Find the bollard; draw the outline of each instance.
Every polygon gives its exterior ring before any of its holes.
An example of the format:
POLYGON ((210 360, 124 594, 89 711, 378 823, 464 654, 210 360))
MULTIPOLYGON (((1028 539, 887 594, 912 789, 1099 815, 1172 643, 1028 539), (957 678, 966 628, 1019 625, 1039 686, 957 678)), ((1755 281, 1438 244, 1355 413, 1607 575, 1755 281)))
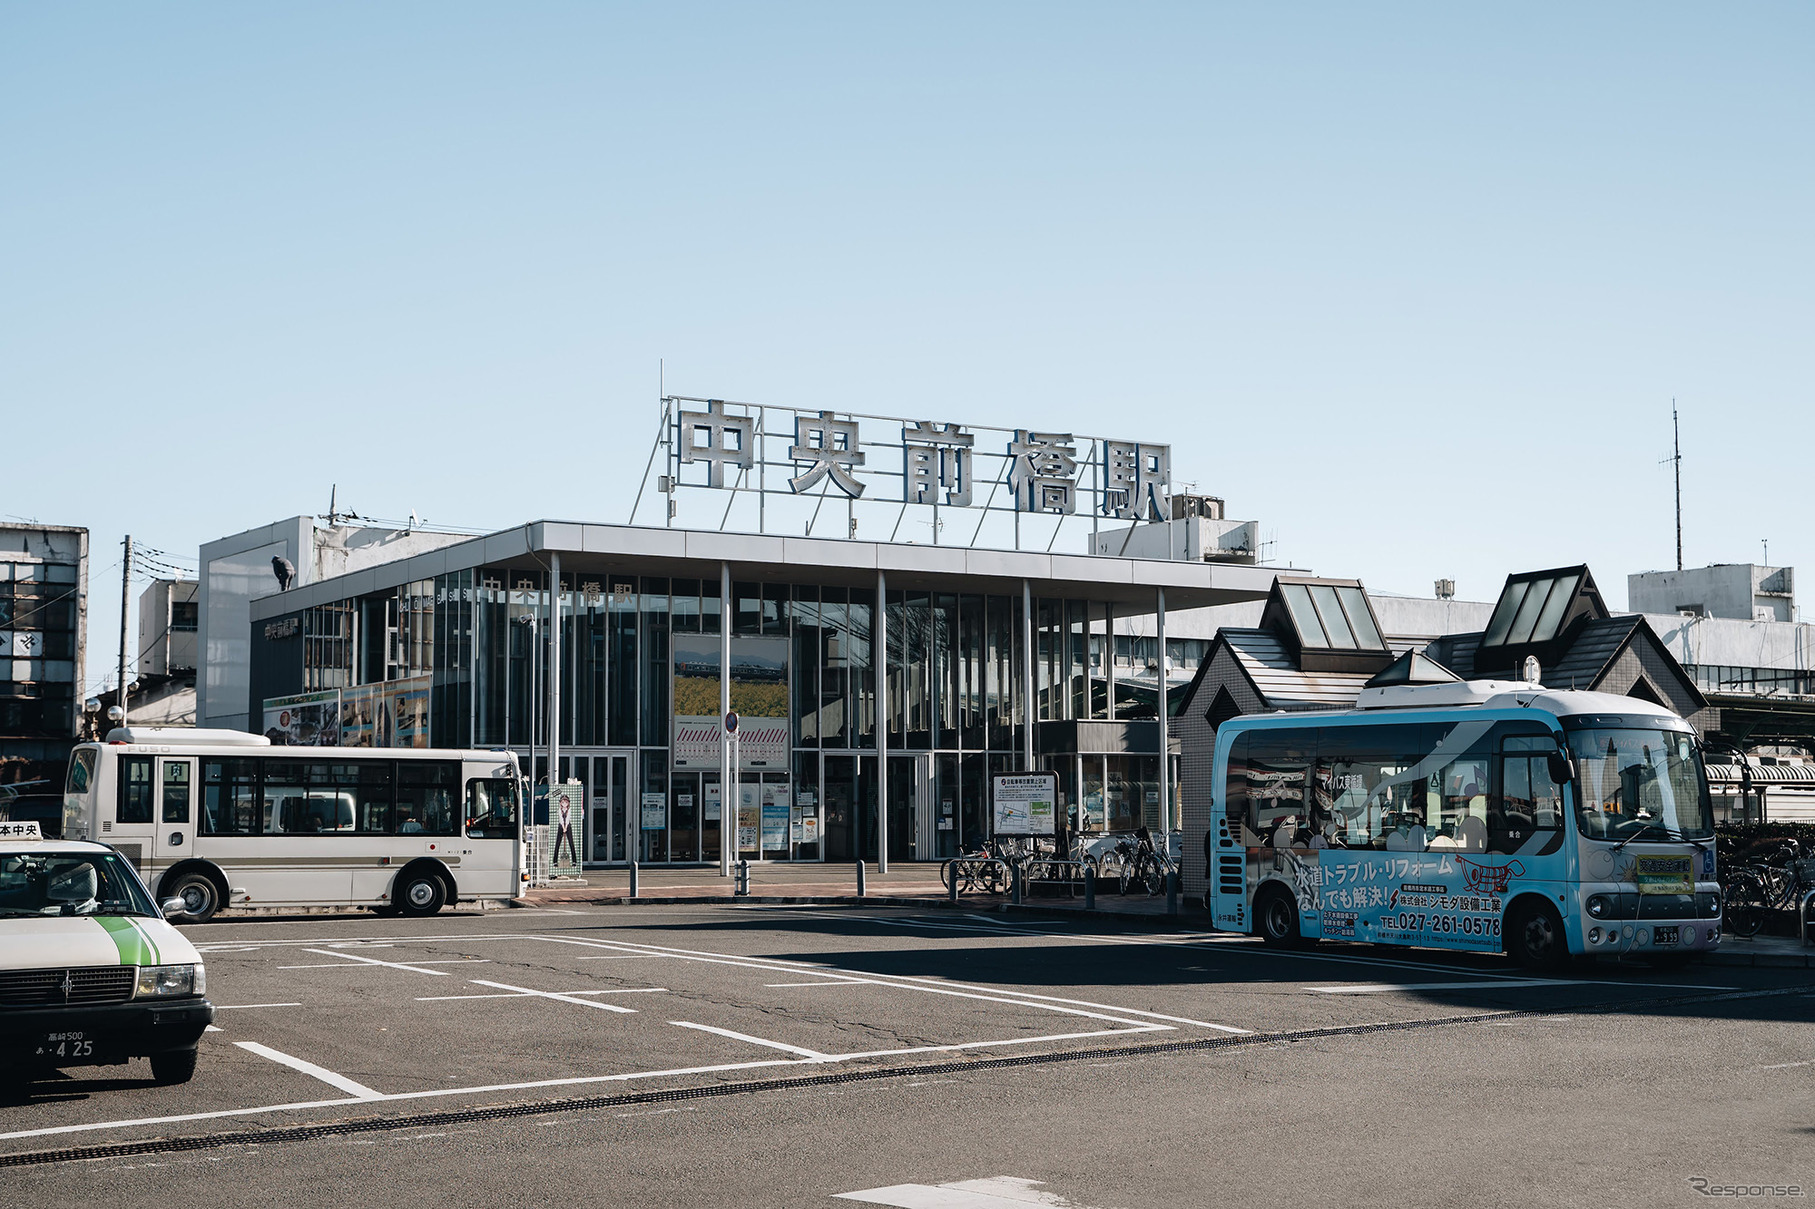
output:
POLYGON ((1011 903, 1019 906, 1023 900, 1023 884, 1020 864, 1011 863, 1009 867, 1011 887, 1011 903))
POLYGON ((742 897, 749 895, 749 861, 740 859, 735 865, 734 896, 742 897))
POLYGON ((865 869, 865 863, 860 859, 856 864, 857 897, 862 898, 866 896, 865 869))
POLYGON ((958 889, 959 875, 958 864, 954 861, 949 861, 946 866, 946 872, 948 884, 947 889, 948 902, 955 905, 958 900, 958 889))
POLYGON ((634 860, 629 863, 629 890, 628 897, 635 900, 638 896, 638 863, 634 860))
POLYGON ((1094 867, 1086 866, 1084 873, 1084 905, 1086 910, 1094 910, 1096 906, 1096 871, 1094 867))
POLYGON ((1175 917, 1179 912, 1179 881, 1177 872, 1169 872, 1166 876, 1166 915, 1175 917))

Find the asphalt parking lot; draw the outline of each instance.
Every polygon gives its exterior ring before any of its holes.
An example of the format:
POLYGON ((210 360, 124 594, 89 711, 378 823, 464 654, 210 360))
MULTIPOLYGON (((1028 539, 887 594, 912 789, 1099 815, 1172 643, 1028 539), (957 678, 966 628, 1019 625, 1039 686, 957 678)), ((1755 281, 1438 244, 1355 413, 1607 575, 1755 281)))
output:
MULTIPOLYGON (((1311 1043, 1373 1065, 1391 1048, 1404 1048, 1419 1078, 1432 1079, 1429 1054, 1497 1055, 1510 1085, 1524 1077, 1508 1037, 1543 1032, 1548 1047, 1571 1030, 1654 1030, 1676 1062, 1710 1062, 1719 1021, 1741 1021, 1765 1078, 1804 1094, 1815 1060, 1808 1043, 1815 978, 1803 970, 1589 966, 1536 978, 1498 959, 1341 945, 1279 955, 1241 937, 1079 919, 1051 920, 941 911, 708 906, 522 910, 404 920, 356 916, 220 923, 187 929, 208 961, 210 996, 220 1010, 191 1084, 154 1087, 146 1064, 76 1069, 0 1100, 0 1157, 166 1138, 182 1142, 331 1122, 386 1122, 495 1106, 532 1105, 551 1122, 562 1115, 550 1101, 713 1086, 761 1100, 764 1084, 810 1076, 893 1076, 849 1088, 851 1096, 912 1095, 917 1070, 960 1085, 987 1076, 1002 1103, 1037 1086, 1082 1103, 1125 1094, 1128 1071, 1158 1087, 1205 1062, 1265 1080, 1285 1046, 1311 1043), (994 1060, 1070 1053, 1088 1057, 1016 1068, 989 1067, 994 1060)), ((31 1163, 6 1175, 54 1181, 60 1165, 31 1163)), ((995 1169, 962 1176, 1020 1178, 995 1169)), ((121 1168, 156 1168, 156 1155, 121 1168)), ((744 1111, 719 1102, 712 1114, 744 1111)))

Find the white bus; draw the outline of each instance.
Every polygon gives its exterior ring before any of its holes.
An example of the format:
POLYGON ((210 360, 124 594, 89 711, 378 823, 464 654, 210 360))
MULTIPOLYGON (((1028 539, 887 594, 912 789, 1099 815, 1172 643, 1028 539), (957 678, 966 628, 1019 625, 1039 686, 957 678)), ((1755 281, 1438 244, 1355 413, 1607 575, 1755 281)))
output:
POLYGON ((506 900, 522 892, 527 870, 522 830, 522 780, 515 755, 507 751, 272 746, 264 736, 205 729, 118 728, 102 743, 80 743, 71 755, 64 802, 64 837, 107 843, 130 860, 160 902, 178 898, 184 907, 176 922, 204 922, 222 907, 360 906, 426 916, 455 901, 506 900))

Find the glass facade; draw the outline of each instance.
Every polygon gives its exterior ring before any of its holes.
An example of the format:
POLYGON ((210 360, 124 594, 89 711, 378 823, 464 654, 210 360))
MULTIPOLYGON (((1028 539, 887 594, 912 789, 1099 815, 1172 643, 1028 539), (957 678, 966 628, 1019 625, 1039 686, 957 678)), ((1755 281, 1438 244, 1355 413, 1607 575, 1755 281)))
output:
MULTIPOLYGON (((432 745, 515 748, 538 781, 543 777, 550 586, 560 593, 561 775, 587 785, 585 855, 588 862, 716 862, 723 828, 733 828, 735 852, 751 860, 876 860, 878 853, 877 801, 887 784, 890 859, 939 859, 989 838, 989 775, 1021 771, 1028 714, 1021 597, 905 588, 886 595, 886 642, 878 643, 875 590, 834 584, 735 582, 725 609, 716 580, 565 570, 555 586, 544 568, 477 567, 304 611, 302 689, 340 688, 428 673, 432 745), (732 701, 741 718, 738 784, 721 784, 719 662, 728 637, 732 701), (884 735, 889 759, 882 767, 875 748, 884 735)), ((1099 601, 1035 597, 1032 717, 1039 722, 1152 720, 1153 706, 1122 681, 1140 677, 1141 639, 1116 641, 1111 611, 1099 601)), ((1085 753, 1039 757, 1060 776, 1062 818, 1086 818, 1093 829, 1160 825, 1156 755, 1085 753)))

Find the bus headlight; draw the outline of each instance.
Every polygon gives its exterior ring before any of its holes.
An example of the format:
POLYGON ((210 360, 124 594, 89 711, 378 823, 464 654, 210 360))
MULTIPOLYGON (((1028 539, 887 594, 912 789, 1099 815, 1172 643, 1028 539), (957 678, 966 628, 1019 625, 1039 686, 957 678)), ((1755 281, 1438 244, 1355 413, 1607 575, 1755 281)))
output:
POLYGON ((1586 902, 1586 910, 1593 917, 1597 919, 1604 919, 1611 913, 1612 903, 1606 896, 1597 894, 1589 897, 1586 902))
POLYGON ((204 966, 198 964, 139 966, 135 997, 162 997, 196 995, 205 993, 206 982, 204 966))
POLYGON ((1600 928, 1597 926, 1591 928, 1588 933, 1588 939, 1591 944, 1599 944, 1601 939, 1602 933, 1600 928))
POLYGON ((1721 898, 1719 894, 1710 892, 1700 895, 1703 915, 1709 918, 1718 918, 1721 913, 1721 898))

